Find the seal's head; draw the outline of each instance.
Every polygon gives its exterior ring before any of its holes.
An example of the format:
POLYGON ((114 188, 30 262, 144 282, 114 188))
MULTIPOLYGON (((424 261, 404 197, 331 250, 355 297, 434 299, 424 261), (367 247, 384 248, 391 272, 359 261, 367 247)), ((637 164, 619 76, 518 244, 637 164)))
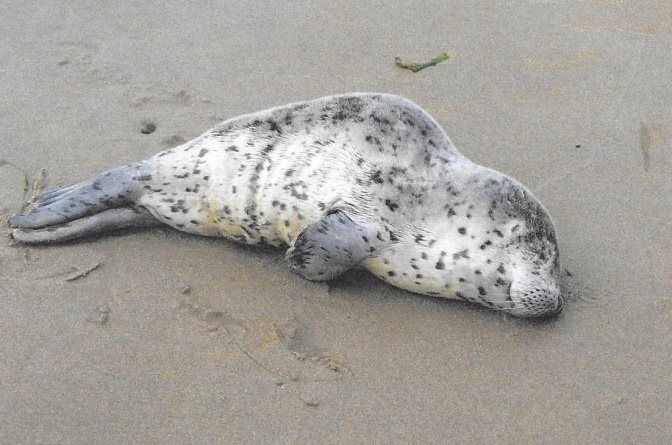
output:
POLYGON ((559 284, 560 267, 557 240, 553 224, 547 212, 539 202, 523 185, 503 174, 475 164, 468 163, 456 170, 460 173, 445 179, 443 186, 449 193, 437 193, 425 207, 426 211, 418 220, 417 214, 411 229, 405 230, 401 241, 366 265, 372 272, 396 286, 428 295, 456 298, 476 303, 520 317, 543 317, 556 315, 562 310, 563 302, 559 284))
MULTIPOLYGON (((556 315, 562 310, 563 300, 559 284, 560 266, 557 239, 553 223, 547 211, 535 197, 520 183, 498 172, 487 169, 488 176, 483 180, 483 171, 479 172, 480 187, 470 187, 478 192, 480 205, 473 208, 469 219, 475 235, 473 239, 478 246, 471 249, 474 259, 469 265, 473 273, 471 280, 476 287, 479 302, 519 317, 543 317, 556 315)), ((467 287, 466 292, 472 295, 477 293, 467 287)))

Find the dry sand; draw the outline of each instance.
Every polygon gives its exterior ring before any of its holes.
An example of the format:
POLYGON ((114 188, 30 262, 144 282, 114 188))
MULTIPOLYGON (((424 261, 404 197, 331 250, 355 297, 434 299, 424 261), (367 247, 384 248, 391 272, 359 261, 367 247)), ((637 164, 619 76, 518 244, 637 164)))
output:
POLYGON ((226 117, 292 101, 351 91, 378 91, 406 95, 433 114, 469 158, 517 177, 535 191, 556 220, 570 295, 564 314, 551 322, 525 322, 465 304, 417 296, 389 287, 360 271, 330 284, 305 282, 285 268, 281 251, 245 247, 160 229, 41 249, 0 243, 0 443, 12 443, 668 443, 672 441, 672 234, 672 19, 669 1, 634 2, 628 10, 603 1, 431 2, 192 2, 182 10, 169 2, 9 1, 0 3, 0 76, 2 80, 0 170, 0 225, 21 206, 25 172, 32 180, 44 166, 55 184, 80 180, 103 169, 143 158, 195 136, 226 117), (447 50, 452 59, 416 74, 394 67, 394 56, 421 61, 447 50), (147 136, 139 131, 146 120, 155 123, 157 130, 147 136), (99 267, 80 279, 66 279, 101 262, 99 267))

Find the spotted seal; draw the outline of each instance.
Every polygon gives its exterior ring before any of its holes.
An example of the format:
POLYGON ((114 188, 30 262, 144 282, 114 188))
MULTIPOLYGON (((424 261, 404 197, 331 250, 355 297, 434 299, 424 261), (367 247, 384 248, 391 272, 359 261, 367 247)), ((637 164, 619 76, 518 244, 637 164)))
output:
POLYGON ((162 223, 184 232, 209 236, 220 236, 248 244, 289 245, 286 256, 292 270, 309 280, 330 280, 359 264, 390 284, 416 293, 465 300, 525 318, 559 313, 563 302, 558 283, 560 267, 555 229, 546 210, 522 184, 504 174, 473 163, 457 151, 444 131, 428 113, 407 99, 391 95, 362 93, 332 96, 282 106, 229 119, 194 140, 162 152, 149 159, 107 171, 85 182, 51 190, 34 199, 29 211, 9 218, 13 238, 25 243, 42 243, 66 240, 111 229, 162 223))

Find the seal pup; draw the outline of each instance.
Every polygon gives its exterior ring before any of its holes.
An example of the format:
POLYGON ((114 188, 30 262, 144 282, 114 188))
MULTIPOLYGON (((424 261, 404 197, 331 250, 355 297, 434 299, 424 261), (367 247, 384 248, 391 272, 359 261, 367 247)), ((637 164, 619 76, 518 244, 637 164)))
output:
POLYGON ((560 269, 556 232, 547 211, 522 184, 504 174, 473 163, 457 151, 444 131, 428 113, 408 100, 394 95, 361 93, 323 97, 312 101, 286 105, 229 119, 194 140, 162 152, 149 159, 106 171, 86 181, 49 191, 35 198, 27 212, 9 218, 13 238, 25 243, 45 243, 63 241, 107 230, 164 223, 180 231, 207 236, 220 236, 248 244, 289 245, 286 256, 292 270, 308 280, 330 280, 359 264, 389 284, 420 294, 466 300, 524 318, 559 314, 563 304, 558 282, 560 269))

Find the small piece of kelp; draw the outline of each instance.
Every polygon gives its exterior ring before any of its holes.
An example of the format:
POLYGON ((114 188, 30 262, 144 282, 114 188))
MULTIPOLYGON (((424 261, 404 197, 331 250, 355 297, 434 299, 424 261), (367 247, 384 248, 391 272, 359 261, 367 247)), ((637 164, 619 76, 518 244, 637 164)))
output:
POLYGON ((433 66, 449 58, 449 55, 444 52, 438 55, 429 61, 430 62, 421 63, 403 62, 400 57, 395 57, 395 64, 402 68, 408 69, 414 72, 417 72, 428 67, 433 66))
MULTIPOLYGON (((21 209, 22 212, 33 207, 38 197, 44 193, 44 191, 48 189, 48 177, 47 173, 45 169, 41 169, 39 173, 32 186, 31 194, 32 194, 31 198, 26 202, 23 205, 21 209)), ((24 175, 25 180, 25 184, 24 197, 25 198, 28 182, 27 175, 24 175)))
POLYGON ((41 195, 48 187, 48 177, 47 173, 45 169, 41 169, 38 176, 34 182, 32 189, 32 193, 33 197, 37 197, 41 195))

